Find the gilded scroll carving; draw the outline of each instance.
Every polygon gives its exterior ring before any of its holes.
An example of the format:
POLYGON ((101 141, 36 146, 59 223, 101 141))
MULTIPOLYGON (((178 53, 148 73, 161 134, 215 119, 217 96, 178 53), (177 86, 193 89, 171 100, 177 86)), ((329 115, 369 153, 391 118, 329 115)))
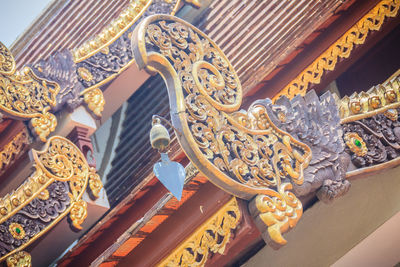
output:
POLYGON ((190 236, 183 242, 168 256, 160 262, 157 266, 204 266, 210 254, 215 253, 223 254, 224 251, 227 244, 230 240, 231 233, 239 224, 241 213, 235 198, 233 197, 232 199, 213 215, 190 236))
POLYGON ((0 65, 1 72, 0 73, 0 109, 9 116, 26 120, 30 119, 33 131, 43 141, 45 141, 49 133, 54 130, 57 123, 55 116, 48 111, 56 105, 56 96, 61 88, 57 83, 42 79, 35 75, 32 69, 26 67, 22 72, 15 71, 15 62, 11 54, 4 45, 0 43, 1 58, 0 65))
POLYGON ((323 75, 326 71, 330 71, 334 70, 338 62, 342 59, 348 58, 355 47, 364 43, 366 40, 370 32, 379 30, 384 22, 386 18, 396 16, 400 7, 400 0, 382 0, 360 20, 341 37, 326 50, 283 89, 272 99, 275 100, 284 95, 290 98, 292 98, 298 94, 304 95, 312 84, 319 84, 323 75))
MULTIPOLYGON (((257 121, 257 114, 253 111, 239 111, 242 95, 240 82, 235 72, 224 54, 207 36, 191 25, 171 16, 160 16, 148 17, 136 30, 132 41, 136 61, 141 68, 146 67, 151 71, 157 70, 161 72, 166 81, 170 95, 171 115, 174 126, 181 131, 180 141, 185 152, 197 168, 213 182, 227 191, 245 199, 250 199, 258 194, 284 198, 281 188, 290 189, 281 182, 287 180, 297 184, 303 184, 303 171, 311 159, 311 149, 303 143, 296 140, 290 135, 275 126, 266 113, 261 116, 265 127, 255 128, 248 124, 257 121)), ((282 244, 283 240, 274 235, 272 241, 282 244)), ((291 227, 279 227, 278 230, 287 231, 291 227)), ((283 223, 289 225, 289 221, 284 214, 285 219, 283 223)))
POLYGON ((16 134, 10 142, 6 144, 0 152, 1 167, 0 168, 0 175, 3 174, 7 167, 11 165, 15 160, 19 158, 23 152, 27 149, 27 146, 31 143, 28 132, 27 131, 25 127, 23 130, 16 134))
POLYGON ((83 98, 88 108, 95 116, 96 117, 101 117, 102 111, 104 110, 105 100, 103 94, 101 90, 97 88, 88 91, 83 94, 83 98))
POLYGON ((49 139, 43 151, 32 150, 32 154, 35 164, 35 170, 20 187, 0 199, 0 261, 30 244, 53 227, 59 221, 69 214, 73 229, 81 229, 80 225, 86 217, 86 204, 81 197, 90 183, 93 195, 97 197, 102 185, 94 169, 89 166, 83 154, 73 143, 62 137, 54 136, 49 139))
POLYGON ((296 197, 293 193, 289 191, 291 188, 291 184, 287 183, 285 184, 281 184, 278 190, 280 194, 275 196, 259 195, 250 203, 249 208, 257 226, 258 226, 262 233, 264 240, 266 240, 269 245, 276 249, 287 243, 287 241, 283 238, 282 234, 295 226, 302 215, 303 211, 301 202, 296 197))
POLYGON ((152 2, 152 0, 131 0, 127 7, 122 11, 118 18, 113 21, 106 27, 97 35, 84 43, 79 47, 75 49, 73 54, 75 62, 79 62, 99 52, 107 55, 109 51, 108 46, 112 43, 128 29, 147 9, 152 2))
POLYGON ((31 255, 28 253, 24 251, 20 251, 8 257, 6 263, 7 263, 7 267, 30 267, 32 266, 31 259, 31 255))
POLYGON ((120 15, 120 16, 95 37, 74 50, 73 55, 77 66, 76 70, 79 82, 85 89, 98 87, 114 78, 134 62, 131 48, 130 39, 132 32, 142 18, 155 14, 174 14, 180 2, 179 0, 166 1, 162 0, 132 0, 124 11, 120 15))

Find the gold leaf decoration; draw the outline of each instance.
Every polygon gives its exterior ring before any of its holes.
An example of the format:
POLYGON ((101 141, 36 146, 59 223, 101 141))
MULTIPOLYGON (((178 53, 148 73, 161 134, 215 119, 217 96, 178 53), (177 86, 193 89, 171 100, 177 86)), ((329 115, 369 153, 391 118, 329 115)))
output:
POLYGON ((190 236, 183 242, 168 256, 159 263, 158 266, 204 266, 210 253, 216 253, 223 254, 226 246, 230 239, 232 230, 236 229, 240 220, 241 214, 235 196, 232 199, 213 215, 190 236))
MULTIPOLYGON (((73 227, 77 229, 82 229, 81 225, 87 216, 87 203, 81 199, 85 191, 89 187, 95 197, 98 195, 98 191, 102 188, 101 182, 94 169, 89 166, 83 154, 76 145, 64 137, 56 136, 52 136, 47 142, 44 149, 41 151, 32 150, 32 154, 35 165, 35 170, 16 190, 0 198, 0 224, 5 222, 31 202, 35 198, 42 200, 47 200, 52 192, 50 192, 49 186, 58 181, 66 183, 67 193, 69 203, 65 210, 56 217, 37 233, 14 250, 2 256, 0 261, 5 259, 17 250, 21 250, 39 238, 51 229, 63 218, 69 214, 73 227)), ((11 224, 9 231, 16 238, 22 235, 24 230, 21 225, 11 224)))
POLYGON ((31 259, 31 255, 28 253, 24 251, 19 251, 8 257, 6 261, 7 265, 7 267, 30 267, 32 266, 31 259))
POLYGON ((101 114, 104 109, 105 101, 104 96, 101 90, 97 88, 93 88, 95 89, 91 89, 88 91, 84 92, 83 97, 84 95, 84 100, 89 110, 97 117, 101 117, 102 114, 101 114))
POLYGON ((280 194, 275 196, 259 195, 254 199, 256 210, 251 212, 254 217, 259 217, 268 227, 268 231, 269 235, 274 242, 272 245, 279 246, 285 245, 288 242, 283 238, 282 233, 287 232, 291 228, 295 226, 302 215, 303 210, 301 203, 292 192, 288 191, 293 186, 287 183, 281 185, 279 189, 280 194))
POLYGON ((25 236, 25 232, 22 226, 18 223, 11 223, 9 226, 9 231, 13 237, 19 240, 24 238, 25 236))
MULTIPOLYGON (((282 180, 287 179, 296 184, 303 184, 303 169, 308 166, 311 156, 311 149, 274 125, 264 108, 256 105, 247 111, 239 111, 242 99, 242 91, 240 82, 233 68, 224 54, 212 40, 194 26, 175 17, 164 15, 157 15, 144 19, 132 39, 135 59, 140 68, 146 68, 150 71, 159 71, 165 79, 169 91, 172 120, 176 129, 183 133, 179 137, 183 150, 197 168, 214 183, 228 192, 244 199, 250 199, 257 195, 285 198, 287 193, 282 188, 282 180)), ((290 220, 287 213, 282 220, 290 220)), ((290 228, 280 227, 284 232, 290 228)), ((282 242, 278 238, 275 242, 282 242)))
POLYGON ((366 145, 364 141, 357 133, 349 132, 344 135, 344 139, 346 144, 350 149, 353 152, 358 156, 363 156, 367 154, 368 150, 366 145))
POLYGON ((4 173, 4 172, 10 164, 14 162, 25 150, 27 146, 31 143, 28 132, 27 132, 26 128, 23 128, 23 130, 17 133, 10 142, 6 144, 0 152, 1 165, 0 170, 0 174, 4 173))
POLYGON ((31 119, 31 124, 35 132, 44 143, 48 135, 54 130, 57 123, 55 116, 48 111, 56 105, 56 97, 60 90, 60 86, 56 83, 37 77, 30 68, 24 68, 22 73, 15 71, 15 61, 6 47, 0 42, 0 70, 0 85, 0 109, 9 116, 24 120, 31 119))
POLYGON ((279 99, 283 94, 292 99, 297 94, 305 95, 311 84, 319 84, 323 75, 326 71, 333 71, 340 59, 347 58, 351 55, 352 50, 358 45, 365 43, 366 39, 370 32, 380 30, 380 29, 386 18, 396 16, 400 7, 400 0, 385 0, 381 1, 365 15, 341 37, 326 50, 315 60, 307 67, 293 80, 272 99, 275 100, 279 99))
POLYGON ((103 186, 99 176, 93 167, 90 168, 89 179, 89 187, 93 196, 97 198, 99 197, 99 194, 103 186))
POLYGON ((341 99, 336 99, 336 103, 338 107, 342 123, 346 123, 373 116, 380 113, 385 113, 394 119, 397 120, 396 108, 400 107, 400 76, 397 75, 380 85, 375 86, 366 92, 354 93, 350 96, 346 96, 341 99))
POLYGON ((118 17, 114 20, 98 34, 94 37, 84 43, 73 51, 74 59, 75 62, 80 62, 90 57, 100 51, 104 53, 107 51, 107 47, 117 39, 139 19, 148 8, 152 2, 152 0, 130 0, 128 6, 122 11, 118 17))
POLYGON ((81 230, 82 228, 81 224, 83 223, 87 216, 87 203, 81 199, 73 203, 72 208, 70 212, 70 216, 69 216, 71 220, 73 225, 76 229, 81 230))

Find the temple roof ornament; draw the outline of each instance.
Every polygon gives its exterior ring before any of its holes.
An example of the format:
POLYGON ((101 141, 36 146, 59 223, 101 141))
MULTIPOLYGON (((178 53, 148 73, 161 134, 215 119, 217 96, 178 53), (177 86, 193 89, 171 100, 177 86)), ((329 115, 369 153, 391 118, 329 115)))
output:
POLYGON ((132 38, 132 46, 136 61, 140 68, 160 72, 166 82, 170 97, 171 115, 174 126, 183 134, 179 136, 181 146, 194 165, 215 184, 232 194, 245 199, 251 199, 258 195, 271 199, 274 207, 264 211, 271 219, 268 226, 275 231, 270 236, 273 241, 281 245, 286 242, 280 234, 295 226, 302 213, 302 204, 291 191, 292 183, 303 184, 303 171, 311 159, 311 149, 303 143, 296 140, 289 134, 276 127, 263 109, 246 112, 239 111, 242 99, 242 94, 240 82, 233 68, 223 53, 213 41, 192 25, 173 16, 155 15, 144 20, 135 31, 132 38))
POLYGON ((81 225, 87 215, 86 208, 87 204, 81 198, 88 187, 92 196, 98 197, 102 186, 101 182, 94 169, 90 167, 81 151, 70 141, 62 137, 54 136, 49 139, 42 151, 32 150, 35 171, 15 190, 0 199, 0 228, 3 229, 0 234, 0 261, 23 249, 54 227, 60 220, 69 215, 72 229, 81 230, 81 225))
POLYGON ((0 175, 2 175, 12 163, 16 161, 28 148, 28 147, 31 143, 31 139, 28 132, 26 128, 23 128, 23 130, 19 132, 4 146, 0 152, 0 175))
POLYGON ((315 192, 321 200, 328 203, 345 194, 351 186, 346 177, 349 171, 367 166, 379 170, 381 163, 395 158, 400 147, 396 142, 399 135, 397 104, 398 84, 396 78, 388 84, 350 98, 359 102, 361 117, 351 117, 348 111, 354 112, 346 99, 339 100, 329 92, 319 97, 312 90, 304 96, 298 95, 292 99, 282 96, 274 105, 270 99, 255 101, 247 111, 239 110, 242 98, 240 81, 225 55, 211 39, 192 25, 173 16, 157 15, 145 19, 132 34, 132 46, 135 59, 140 68, 146 68, 150 73, 159 72, 164 79, 169 93, 171 118, 174 126, 180 133, 178 138, 184 151, 193 164, 212 182, 231 194, 250 201, 249 210, 266 241, 276 249, 287 243, 282 234, 295 226, 303 211, 299 197, 315 192), (374 124, 375 118, 370 118, 371 122, 363 122, 372 116, 379 116, 378 120, 387 122, 385 130, 374 124), (347 124, 354 119, 355 126, 347 124))
POLYGON ((241 218, 241 213, 236 198, 234 197, 213 215, 203 224, 199 227, 168 256, 156 265, 160 267, 169 266, 204 266, 208 258, 210 253, 218 253, 223 254, 226 246, 230 240, 231 235, 231 231, 237 227, 241 218))
POLYGON ((30 120, 30 125, 36 135, 44 142, 49 134, 54 130, 57 124, 56 116, 49 112, 51 108, 56 106, 56 97, 60 90, 60 86, 56 83, 45 79, 39 78, 29 67, 25 67, 22 72, 16 71, 14 58, 8 49, 0 42, 0 110, 10 117, 15 117, 24 120, 30 120))
POLYGON ((349 57, 356 46, 364 43, 371 32, 380 30, 386 18, 391 17, 395 17, 398 13, 400 6, 400 0, 382 0, 340 38, 335 42, 316 59, 307 67, 293 80, 272 99, 275 100, 284 95, 290 98, 292 98, 298 94, 305 95, 305 94, 312 84, 319 84, 324 73, 334 70, 337 64, 341 60, 349 57))
MULTIPOLYGON (((134 62, 131 46, 130 39, 132 32, 140 21, 145 17, 156 14, 175 14, 180 5, 181 0, 131 0, 128 6, 123 10, 119 16, 94 37, 72 51, 74 61, 76 64, 76 71, 79 83, 86 90, 97 88, 113 79, 128 67, 134 62)), ((191 1, 194 6, 198 1, 191 1)))
MULTIPOLYGON (((66 104, 71 110, 84 103, 95 118, 101 117, 105 102, 100 86, 111 80, 133 63, 133 57, 130 45, 130 36, 137 24, 138 20, 155 13, 175 14, 180 4, 180 0, 167 1, 161 0, 132 0, 122 13, 97 35, 72 52, 66 50, 57 52, 53 55, 36 63, 29 67, 25 67, 22 72, 16 71, 16 65, 13 56, 4 45, 0 43, 0 88, 3 97, 0 103, 0 109, 9 116, 24 120, 30 119, 30 125, 34 133, 44 142, 49 135, 54 131, 57 125, 57 120, 54 114, 66 104)), ((193 1, 193 6, 197 3, 193 1)))

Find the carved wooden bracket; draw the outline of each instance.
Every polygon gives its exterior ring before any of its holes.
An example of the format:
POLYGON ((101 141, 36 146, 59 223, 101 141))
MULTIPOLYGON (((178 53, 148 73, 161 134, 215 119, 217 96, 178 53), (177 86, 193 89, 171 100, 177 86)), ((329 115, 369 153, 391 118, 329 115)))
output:
POLYGON ((87 215, 86 208, 87 204, 81 197, 88 186, 92 195, 97 197, 102 187, 100 180, 94 169, 90 167, 81 151, 70 141, 62 137, 54 136, 49 139, 42 151, 32 150, 35 170, 18 188, 0 199, 0 228, 4 230, 0 231, 0 261, 23 249, 54 227, 59 221, 68 215, 73 228, 79 230, 87 215))
POLYGON ((275 229, 271 239, 282 246, 286 241, 280 235, 295 226, 302 213, 302 204, 290 190, 292 186, 291 182, 297 184, 303 184, 303 171, 311 159, 311 149, 303 143, 296 140, 290 135, 276 127, 269 118, 265 108, 255 108, 247 112, 239 111, 242 99, 241 84, 233 68, 224 54, 212 40, 192 25, 173 16, 157 15, 145 19, 134 32, 132 39, 132 46, 135 59, 140 68, 145 68, 151 72, 157 71, 165 78, 170 98, 172 124, 183 134, 179 138, 183 149, 193 164, 215 184, 230 193, 245 199, 251 199, 260 195, 265 202, 265 207, 260 210, 272 219, 267 222, 269 229, 275 229))
POLYGON ((4 45, 0 42, 0 107, 1 111, 8 115, 19 119, 30 120, 30 125, 36 135, 44 142, 49 134, 54 130, 57 124, 56 116, 49 112, 51 108, 56 106, 56 97, 61 88, 57 83, 44 79, 42 79, 35 75, 31 68, 25 67, 22 73, 15 70, 15 62, 13 56, 4 45))

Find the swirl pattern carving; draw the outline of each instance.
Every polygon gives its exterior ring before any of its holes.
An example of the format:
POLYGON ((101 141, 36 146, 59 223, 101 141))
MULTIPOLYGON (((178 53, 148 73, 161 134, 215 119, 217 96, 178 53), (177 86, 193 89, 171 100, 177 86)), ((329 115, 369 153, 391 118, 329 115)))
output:
POLYGON ((24 129, 17 134, 16 134, 10 142, 6 144, 0 152, 0 175, 4 173, 8 166, 9 166, 17 159, 22 155, 24 151, 26 151, 28 146, 31 142, 29 135, 26 128, 22 128, 24 129))
POLYGON ((141 19, 154 14, 174 14, 180 2, 179 0, 163 1, 165 0, 132 0, 127 7, 115 21, 105 28, 96 36, 93 39, 86 42, 81 46, 74 50, 74 59, 76 63, 76 70, 79 83, 86 89, 90 89, 98 87, 114 78, 134 62, 132 52, 130 40, 133 31, 136 27, 141 19))
POLYGON ((284 95, 291 98, 298 94, 304 95, 312 84, 319 84, 323 75, 326 71, 330 71, 334 70, 338 62, 342 59, 348 58, 355 47, 364 43, 371 32, 375 31, 379 31, 386 19, 392 17, 396 17, 400 7, 400 0, 382 0, 335 42, 307 67, 293 80, 272 99, 275 100, 284 95))
POLYGON ((0 199, 0 262, 17 251, 21 250, 52 228, 55 224, 68 215, 74 230, 82 229, 80 225, 87 216, 86 207, 86 202, 81 199, 90 182, 93 196, 97 196, 102 187, 101 182, 94 169, 89 166, 82 152, 70 141, 62 137, 54 136, 49 139, 43 151, 32 150, 32 154, 35 164, 35 171, 27 178, 23 184, 14 191, 0 199), (13 233, 10 232, 10 225, 14 225, 12 229, 13 233), (19 234, 23 232, 23 237, 19 234))
MULTIPOLYGON (((159 71, 166 81, 170 97, 171 115, 174 126, 183 133, 180 139, 183 149, 195 166, 213 182, 227 191, 242 198, 250 199, 258 194, 283 198, 284 191, 291 188, 290 184, 284 186, 285 190, 281 191, 283 179, 288 179, 298 184, 303 183, 303 170, 308 164, 311 158, 311 151, 308 146, 296 140, 287 133, 277 128, 269 118, 267 113, 261 113, 256 110, 246 111, 239 111, 242 99, 242 91, 240 82, 232 66, 218 46, 203 33, 188 23, 171 16, 160 15, 147 18, 137 29, 132 39, 135 59, 140 67, 153 71, 159 71)), ((289 228, 281 227, 279 229, 286 230, 289 228)), ((281 243, 276 237, 274 241, 281 243)))
POLYGON ((225 248, 231 237, 232 230, 236 228, 239 223, 241 217, 241 213, 236 198, 233 198, 226 204, 215 214, 209 219, 181 244, 167 257, 157 264, 157 266, 204 266, 210 254, 215 253, 224 253, 225 248))
POLYGON ((57 122, 55 116, 48 111, 52 108, 56 106, 56 97, 60 89, 57 83, 44 79, 42 79, 35 75, 31 68, 25 67, 22 72, 15 71, 15 61, 8 49, 0 42, 0 109, 9 116, 25 120, 31 119, 31 126, 34 131, 44 143, 48 135, 55 129, 57 122))

